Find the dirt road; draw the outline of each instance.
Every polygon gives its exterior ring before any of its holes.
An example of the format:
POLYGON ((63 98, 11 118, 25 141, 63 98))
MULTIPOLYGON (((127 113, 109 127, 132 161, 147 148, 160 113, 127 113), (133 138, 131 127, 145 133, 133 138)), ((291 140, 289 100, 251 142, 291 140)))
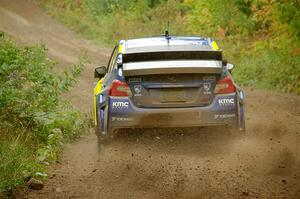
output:
MULTIPOLYGON (((246 89, 247 103, 247 131, 245 136, 240 138, 232 137, 220 129, 201 128, 183 129, 138 130, 118 134, 111 144, 98 150, 96 138, 92 132, 75 143, 66 146, 59 163, 52 164, 49 169, 49 178, 45 183, 45 189, 38 191, 26 190, 18 194, 16 198, 196 198, 300 198, 300 97, 292 95, 246 89)), ((76 62, 82 48, 86 49, 92 58, 92 64, 86 67, 78 84, 66 97, 83 111, 90 112, 92 99, 91 92, 93 85, 93 68, 95 64, 99 65, 106 63, 108 54, 107 50, 99 48, 80 38, 47 16, 36 6, 30 1, 20 0, 8 1, 0 0, 0 29, 22 43, 34 43, 42 41, 47 44, 50 50, 49 55, 59 60, 57 72, 63 70, 67 64, 76 62)))

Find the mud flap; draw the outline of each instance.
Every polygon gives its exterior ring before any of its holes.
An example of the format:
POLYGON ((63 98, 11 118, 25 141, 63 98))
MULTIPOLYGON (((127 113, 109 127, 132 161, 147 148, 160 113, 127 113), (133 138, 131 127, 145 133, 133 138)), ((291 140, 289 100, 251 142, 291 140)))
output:
POLYGON ((99 104, 100 102, 99 108, 100 112, 99 110, 99 116, 98 114, 99 118, 101 131, 101 134, 104 130, 104 104, 103 95, 100 95, 99 98, 99 104))
POLYGON ((244 94, 242 90, 238 90, 237 94, 238 102, 238 130, 243 131, 245 131, 245 126, 244 109, 244 94))
POLYGON ((107 136, 107 119, 108 115, 107 112, 107 105, 106 107, 104 97, 101 93, 99 96, 99 99, 97 96, 98 102, 99 100, 99 105, 96 109, 96 130, 97 136, 102 137, 103 137, 107 136))

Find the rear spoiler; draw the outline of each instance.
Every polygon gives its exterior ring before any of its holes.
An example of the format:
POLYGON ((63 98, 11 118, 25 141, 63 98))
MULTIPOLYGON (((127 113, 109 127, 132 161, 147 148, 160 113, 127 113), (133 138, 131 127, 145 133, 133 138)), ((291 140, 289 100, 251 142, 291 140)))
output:
POLYGON ((222 71, 222 61, 210 60, 180 60, 176 61, 172 60, 173 61, 155 61, 139 62, 135 62, 127 63, 123 64, 123 75, 126 76, 147 75, 162 74, 186 74, 190 73, 191 74, 199 73, 216 74, 220 74, 222 71))
POLYGON ((222 51, 165 51, 159 52, 146 52, 132 53, 128 53, 122 54, 122 63, 139 62, 152 61, 173 60, 217 60, 221 61, 222 59, 222 51))
POLYGON ((222 71, 222 51, 165 51, 163 52, 153 52, 131 53, 122 55, 123 71, 124 76, 148 75, 159 74, 188 74, 201 73, 220 74, 222 71))

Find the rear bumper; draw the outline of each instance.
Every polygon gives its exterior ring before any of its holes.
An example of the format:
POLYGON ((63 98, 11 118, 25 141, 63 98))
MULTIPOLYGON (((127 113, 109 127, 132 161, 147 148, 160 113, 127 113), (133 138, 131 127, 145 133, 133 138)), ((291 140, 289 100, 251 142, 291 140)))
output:
POLYGON ((243 105, 240 101, 239 97, 239 93, 231 93, 233 94, 217 95, 211 105, 204 107, 173 108, 140 108, 135 106, 129 97, 109 97, 108 102, 108 116, 107 125, 108 133, 121 128, 142 128, 165 127, 181 127, 204 126, 227 125, 239 128, 241 129, 240 120, 244 118, 240 110, 243 110, 243 105))

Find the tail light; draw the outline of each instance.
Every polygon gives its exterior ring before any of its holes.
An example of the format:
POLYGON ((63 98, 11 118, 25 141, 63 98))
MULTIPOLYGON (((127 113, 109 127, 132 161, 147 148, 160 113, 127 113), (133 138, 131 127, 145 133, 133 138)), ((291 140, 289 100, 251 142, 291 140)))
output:
POLYGON ((109 91, 109 95, 112 96, 129 96, 131 95, 131 91, 130 88, 126 82, 123 82, 119 80, 114 80, 112 83, 112 85, 109 91))
POLYGON ((215 94, 221 94, 232 93, 236 91, 236 88, 234 84, 233 83, 232 79, 230 77, 226 77, 222 79, 217 82, 215 89, 215 94))

